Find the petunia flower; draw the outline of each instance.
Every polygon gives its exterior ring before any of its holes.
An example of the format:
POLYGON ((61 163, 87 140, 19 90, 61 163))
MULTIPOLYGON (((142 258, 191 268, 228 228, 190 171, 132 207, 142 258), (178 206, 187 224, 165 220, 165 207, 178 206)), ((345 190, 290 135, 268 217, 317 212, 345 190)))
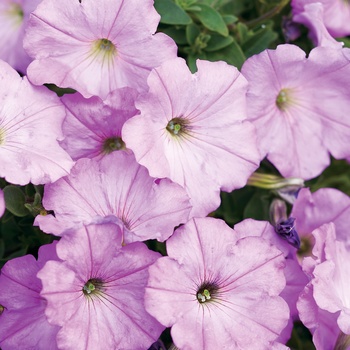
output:
POLYGON ((275 232, 275 229, 272 225, 265 221, 258 221, 251 219, 246 219, 234 226, 234 228, 236 239, 252 236, 257 237, 261 237, 268 242, 282 251, 285 258, 285 265, 284 272, 286 280, 286 286, 280 294, 288 304, 290 311, 290 318, 287 327, 282 331, 277 340, 280 342, 285 344, 290 339, 293 326, 293 321, 299 320, 298 311, 296 305, 299 295, 303 290, 308 282, 307 276, 306 276, 296 258, 296 247, 291 248, 290 242, 275 232))
POLYGON ((22 78, 7 63, 0 61, 0 97, 1 101, 0 110, 0 177, 5 177, 7 181, 15 184, 24 185, 30 182, 34 184, 42 184, 54 181, 68 174, 74 163, 67 153, 60 147, 57 141, 62 137, 61 125, 65 116, 65 109, 55 94, 44 87, 35 87, 30 84, 26 77, 22 78))
POLYGON ((45 187, 43 202, 44 207, 48 210, 53 210, 56 215, 37 216, 35 222, 43 231, 60 235, 67 229, 92 222, 97 216, 102 217, 113 215, 122 220, 126 228, 124 239, 126 243, 151 239, 166 240, 173 232, 174 227, 187 221, 191 208, 188 197, 183 188, 167 179, 157 180, 149 176, 147 169, 137 163, 133 155, 126 152, 114 152, 100 160, 92 159, 83 159, 79 160, 69 176, 45 187))
POLYGON ((260 237, 236 238, 235 232, 219 219, 209 218, 195 218, 176 230, 167 242, 167 251, 169 256, 158 259, 149 269, 149 279, 145 295, 146 310, 164 325, 171 328, 171 334, 175 345, 181 349, 200 349, 205 350, 231 348, 244 349, 272 349, 274 341, 285 326, 289 317, 289 310, 283 299, 278 296, 285 286, 285 281, 283 273, 284 263, 283 253, 278 249, 260 237))
POLYGON ((304 11, 298 13, 293 16, 293 21, 300 23, 306 26, 309 30, 309 36, 310 38, 316 46, 320 46, 331 47, 335 49, 341 49, 344 44, 336 40, 331 36, 325 26, 323 16, 324 11, 322 3, 317 2, 316 3, 312 3, 304 5, 304 11))
POLYGON ((128 86, 135 88, 141 91, 147 88, 146 79, 151 69, 158 66, 167 59, 176 57, 177 49, 175 42, 169 37, 161 33, 155 34, 160 17, 153 6, 153 0, 106 0, 98 2, 93 1, 49 0, 44 0, 33 13, 30 18, 24 41, 24 46, 28 53, 34 60, 28 68, 28 76, 33 84, 53 83, 61 87, 68 87, 76 89, 85 97, 96 95, 104 99, 109 93, 117 88, 128 86))
POLYGON ((350 197, 344 193, 334 188, 322 188, 311 194, 309 187, 300 190, 297 198, 293 206, 291 214, 295 219, 295 227, 301 239, 301 249, 300 254, 304 256, 309 254, 310 256, 314 243, 312 232, 323 225, 332 222, 336 225, 336 230, 337 240, 344 242, 350 248, 349 220, 350 214, 350 197))
POLYGON ((57 255, 62 261, 48 261, 37 275, 42 280, 43 288, 41 294, 47 301, 46 314, 50 323, 62 327, 57 336, 57 344, 60 349, 72 350, 107 349, 146 349, 157 340, 164 328, 151 316, 144 309, 144 290, 148 277, 148 267, 157 260, 159 254, 150 250, 142 243, 137 242, 121 247, 122 233, 119 225, 111 223, 97 225, 91 225, 72 231, 64 236, 57 244, 57 255))
POLYGON ((249 82, 250 86, 247 93, 248 111, 248 119, 253 122, 257 129, 258 143, 262 157, 266 156, 281 173, 285 177, 300 177, 304 179, 310 179, 320 174, 330 163, 329 153, 339 160, 349 156, 350 150, 348 143, 350 136, 350 119, 346 113, 350 106, 350 81, 347 77, 350 73, 350 67, 349 63, 350 53, 348 49, 334 49, 326 47, 317 47, 312 50, 308 59, 300 48, 293 45, 286 44, 278 46, 276 50, 267 50, 257 55, 250 57, 243 65, 242 72, 249 82))
POLYGON ((255 128, 246 120, 246 106, 245 97, 247 85, 246 81, 236 68, 228 65, 224 62, 212 62, 197 60, 198 73, 191 74, 184 60, 179 58, 166 62, 151 72, 148 80, 149 92, 136 99, 136 105, 141 114, 126 121, 122 130, 122 134, 127 147, 135 153, 136 160, 147 168, 153 177, 166 177, 179 184, 187 190, 194 208, 191 215, 204 216, 218 207, 220 203, 220 190, 229 191, 244 186, 252 172, 257 168, 260 159, 256 146, 255 128))
MULTIPOLYGON (((340 0, 292 0, 291 4, 294 16, 299 14, 305 11, 307 5, 311 4, 320 3, 324 9, 323 14, 323 19, 324 23, 330 34, 334 37, 339 37, 348 36, 350 33, 350 5, 348 1, 340 0)), ((316 21, 319 19, 315 19, 316 21)))
POLYGON ((70 95, 65 95, 60 99, 66 108, 67 114, 62 126, 64 136, 64 140, 59 144, 69 153, 73 160, 77 160, 81 158, 91 158, 96 157, 100 158, 116 150, 125 150, 125 144, 121 137, 121 130, 125 121, 138 113, 134 105, 134 100, 136 96, 136 91, 130 88, 123 88, 113 91, 104 102, 98 97, 92 97, 86 100, 78 93, 70 95))
POLYGON ((350 278, 349 262, 350 252, 343 242, 336 240, 335 224, 326 224, 315 230, 312 233, 315 239, 315 245, 312 251, 313 257, 308 257, 303 260, 303 269, 309 276, 310 281, 301 295, 297 305, 302 322, 308 327, 313 335, 313 340, 317 349, 329 349, 344 348, 339 346, 344 341, 343 336, 350 335, 350 295, 348 286, 348 282, 350 278))
POLYGON ((24 74, 28 65, 31 61, 31 59, 24 50, 23 45, 23 39, 28 19, 31 12, 35 10, 36 7, 42 0, 4 0, 0 2, 0 58, 10 64, 15 69, 24 74))
POLYGON ((48 260, 58 260, 55 248, 57 242, 40 247, 37 260, 31 255, 27 255, 17 258, 9 260, 1 269, 0 280, 1 289, 0 290, 0 324, 0 345, 3 350, 20 349, 53 350, 58 349, 56 342, 56 335, 60 328, 49 323, 45 315, 46 301, 40 294, 42 287, 42 283, 36 276, 37 272, 43 267, 48 260))

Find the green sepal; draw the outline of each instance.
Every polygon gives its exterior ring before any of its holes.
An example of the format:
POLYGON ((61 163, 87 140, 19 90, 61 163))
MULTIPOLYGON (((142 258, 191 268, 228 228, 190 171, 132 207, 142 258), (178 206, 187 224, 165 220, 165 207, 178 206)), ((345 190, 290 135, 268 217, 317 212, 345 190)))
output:
POLYGON ((154 6, 161 17, 160 23, 179 25, 186 25, 191 23, 192 21, 191 17, 179 6, 171 0, 154 0, 154 6))

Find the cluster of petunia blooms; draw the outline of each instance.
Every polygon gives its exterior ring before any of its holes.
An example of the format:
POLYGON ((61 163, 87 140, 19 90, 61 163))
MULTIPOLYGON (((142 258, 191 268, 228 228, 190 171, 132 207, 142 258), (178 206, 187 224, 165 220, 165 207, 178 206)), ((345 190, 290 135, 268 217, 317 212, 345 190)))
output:
MULTIPOLYGON (((1 46, 1 56, 11 64, 0 61, 0 176, 14 184, 45 184, 43 205, 51 214, 37 216, 34 223, 47 233, 61 238, 40 248, 37 261, 31 254, 11 260, 1 269, 0 284, 0 345, 3 350, 24 349, 149 349, 168 326, 175 346, 181 349, 285 349, 295 320, 300 320, 311 331, 316 349, 348 349, 350 330, 350 198, 339 190, 325 188, 312 193, 306 188, 300 189, 289 217, 285 216, 284 201, 274 202, 275 223, 247 219, 231 228, 222 220, 207 216, 220 205, 220 191, 231 191, 243 187, 265 157, 285 176, 307 180, 317 176, 329 165, 331 155, 338 159, 350 158, 350 51, 333 39, 337 29, 328 30, 324 17, 327 2, 293 1, 295 20, 308 26, 317 46, 307 55, 297 46, 284 44, 249 58, 240 71, 224 62, 197 61, 197 73, 191 74, 183 58, 177 57, 177 47, 171 38, 156 31, 160 19, 151 0, 60 0, 26 1, 0 1, 1 20, 9 25, 5 34, 12 52, 1 46), (151 251, 143 241, 154 239, 166 243, 167 257, 151 251), (78 91, 60 98, 45 87, 45 82, 78 91), (22 78, 15 69, 27 74, 22 78)), ((5 209, 1 193, 1 213, 5 209)))

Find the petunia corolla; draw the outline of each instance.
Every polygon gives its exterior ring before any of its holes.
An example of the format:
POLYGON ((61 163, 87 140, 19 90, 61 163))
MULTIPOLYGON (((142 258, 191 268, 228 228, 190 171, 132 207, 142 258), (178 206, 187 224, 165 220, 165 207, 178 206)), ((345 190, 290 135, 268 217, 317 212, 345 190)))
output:
POLYGON ((18 73, 5 62, 0 61, 0 97, 1 101, 0 108, 0 177, 4 177, 10 183, 24 185, 30 182, 37 185, 52 182, 68 174, 74 163, 68 154, 59 146, 58 142, 62 137, 61 127, 65 114, 65 110, 58 97, 46 88, 31 86, 26 77, 21 78, 18 73))
POLYGON ((27 71, 28 76, 33 84, 53 83, 61 87, 69 87, 77 90, 85 97, 98 96, 104 99, 109 93, 117 88, 128 86, 143 92, 147 87, 146 80, 151 69, 158 66, 166 60, 176 57, 177 49, 175 42, 169 37, 162 33, 155 34, 160 18, 153 5, 153 0, 110 0, 98 1, 44 0, 37 8, 30 17, 24 41, 24 46, 30 56, 34 58, 27 71))
POLYGON ((324 23, 330 34, 334 37, 339 37, 348 36, 350 33, 350 5, 348 1, 340 0, 292 0, 291 4, 293 13, 293 16, 297 15, 305 11, 305 8, 310 4, 320 3, 323 8, 323 19, 324 23))
POLYGON ((27 255, 17 258, 9 260, 1 270, 0 281, 1 286, 0 293, 0 308, 4 308, 0 316, 0 345, 3 350, 22 349, 51 350, 57 350, 56 335, 60 328, 56 325, 50 324, 45 316, 46 300, 40 294, 42 287, 42 283, 36 276, 37 272, 43 267, 48 260, 58 260, 55 247, 57 242, 40 247, 37 260, 31 255, 27 255))
POLYGON ((310 255, 313 244, 313 238, 311 234, 314 230, 325 224, 332 222, 335 224, 337 240, 344 242, 347 247, 350 247, 349 216, 350 218, 350 197, 344 193, 334 188, 322 188, 313 193, 312 194, 308 188, 301 189, 295 202, 292 209, 291 216, 295 218, 296 229, 302 241, 302 245, 303 255, 310 255))
POLYGON ((279 295, 285 286, 283 253, 278 249, 260 237, 237 238, 234 231, 221 220, 212 218, 194 218, 176 230, 167 242, 168 256, 158 259, 149 269, 149 279, 145 295, 146 310, 154 316, 164 325, 171 328, 171 334, 175 345, 181 349, 201 349, 205 350, 229 348, 252 349, 273 349, 272 344, 287 323, 289 316, 289 310, 285 302, 279 295))
POLYGON ((183 188, 167 179, 158 180, 149 176, 147 169, 137 163, 133 155, 126 152, 114 152, 100 160, 94 159, 81 159, 77 162, 70 175, 61 179, 53 184, 45 186, 43 204, 46 210, 53 210, 56 215, 37 216, 35 222, 45 232, 62 235, 66 229, 83 225, 94 221, 96 217, 106 217, 112 214, 122 220, 126 228, 124 239, 125 243, 150 239, 166 240, 173 232, 174 227, 187 221, 191 207, 188 196, 183 188))
POLYGON ((43 285, 41 294, 47 301, 46 314, 50 323, 62 327, 57 335, 57 343, 59 348, 68 350, 119 349, 145 349, 158 339, 164 327, 145 311, 144 304, 144 290, 148 277, 148 267, 155 262, 160 255, 148 249, 145 244, 138 242, 122 247, 122 230, 118 223, 110 223, 86 226, 69 232, 57 243, 57 255, 63 261, 48 261, 38 273, 43 285))
POLYGON ((324 9, 320 2, 306 4, 303 11, 293 16, 293 21, 300 23, 306 26, 309 30, 309 37, 313 42, 316 46, 320 46, 331 47, 335 49, 340 49, 343 47, 343 43, 335 40, 329 33, 324 23, 323 16, 324 9))
POLYGON ((192 216, 205 216, 220 205, 220 190, 229 191, 244 186, 252 172, 259 166, 260 158, 256 145, 256 137, 254 127, 246 119, 246 96, 247 82, 235 67, 228 65, 224 62, 212 62, 197 60, 198 71, 193 75, 182 58, 166 61, 162 66, 153 70, 148 78, 149 92, 142 95, 136 100, 136 105, 141 114, 126 121, 122 130, 122 135, 127 147, 135 153, 136 160, 147 168, 153 177, 168 178, 184 187, 190 196, 193 207, 192 216))
POLYGON ((343 242, 337 240, 336 235, 335 224, 325 224, 312 232, 315 239, 315 245, 312 251, 312 257, 306 257, 302 262, 303 270, 308 274, 310 281, 304 291, 300 296, 297 305, 299 312, 301 321, 308 327, 313 335, 313 341, 317 349, 327 349, 346 348, 340 346, 343 341, 344 334, 350 335, 350 295, 348 286, 348 282, 350 278, 349 260, 350 252, 343 242))
POLYGON ((15 69, 24 74, 28 65, 32 59, 28 56, 23 47, 23 39, 30 13, 35 10, 36 7, 42 0, 2 0, 0 3, 0 58, 10 64, 15 69))
POLYGON ((307 59, 304 51, 293 45, 286 44, 278 46, 276 50, 266 50, 259 54, 251 57, 245 62, 241 71, 250 83, 247 95, 248 109, 248 119, 253 122, 257 130, 259 148, 262 156, 271 161, 284 177, 299 177, 305 180, 318 176, 330 163, 329 152, 337 159, 349 158, 350 120, 347 112, 350 107, 350 81, 348 77, 350 73, 350 49, 339 50, 326 47, 317 47, 312 50, 307 59))
POLYGON ((125 121, 139 113, 134 106, 134 102, 137 92, 130 88, 122 88, 113 91, 104 102, 98 97, 92 97, 86 100, 78 93, 71 95, 65 95, 60 99, 66 108, 67 114, 62 126, 64 136, 64 140, 60 144, 70 155, 75 160, 82 158, 91 158, 96 157, 100 158, 114 151, 121 150, 125 150, 125 144, 121 136, 121 130, 125 121))

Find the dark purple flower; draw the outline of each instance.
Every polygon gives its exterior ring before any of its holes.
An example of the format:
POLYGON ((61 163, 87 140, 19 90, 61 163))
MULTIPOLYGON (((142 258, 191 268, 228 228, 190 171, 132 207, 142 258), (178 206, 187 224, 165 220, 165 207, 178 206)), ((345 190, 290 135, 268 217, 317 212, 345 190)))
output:
POLYGON ((282 238, 288 241, 288 243, 298 249, 300 248, 300 240, 297 231, 296 232, 294 221, 295 223, 295 218, 291 217, 287 218, 289 219, 283 220, 281 221, 276 224, 275 229, 276 233, 280 235, 282 238))

